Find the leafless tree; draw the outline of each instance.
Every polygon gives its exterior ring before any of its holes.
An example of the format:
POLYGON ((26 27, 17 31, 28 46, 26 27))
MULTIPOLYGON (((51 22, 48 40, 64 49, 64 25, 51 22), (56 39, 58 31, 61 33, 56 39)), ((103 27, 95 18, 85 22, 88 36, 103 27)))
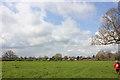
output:
POLYGON ((14 60, 18 58, 17 54, 16 56, 15 53, 11 50, 7 50, 7 52, 6 50, 2 56, 2 59, 5 60, 14 60))
POLYGON ((98 31, 99 32, 96 32, 95 36, 92 37, 92 45, 101 45, 116 44, 120 44, 120 23, 119 25, 120 21, 119 19, 120 17, 120 11, 119 10, 115 8, 112 8, 104 14, 102 18, 102 24, 98 31))
POLYGON ((62 54, 60 53, 56 53, 53 57, 55 61, 61 61, 62 59, 62 54))

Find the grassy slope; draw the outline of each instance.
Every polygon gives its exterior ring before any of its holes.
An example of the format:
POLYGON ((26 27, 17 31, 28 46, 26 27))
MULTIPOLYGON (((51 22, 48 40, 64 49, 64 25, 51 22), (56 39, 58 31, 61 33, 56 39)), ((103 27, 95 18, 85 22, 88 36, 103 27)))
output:
POLYGON ((2 70, 3 74, 3 78, 117 78, 118 76, 115 72, 113 68, 113 63, 115 62, 111 61, 61 61, 63 62, 56 61, 58 62, 50 61, 51 62, 43 61, 14 61, 12 62, 3 62, 3 63, 2 67, 3 66, 2 70))

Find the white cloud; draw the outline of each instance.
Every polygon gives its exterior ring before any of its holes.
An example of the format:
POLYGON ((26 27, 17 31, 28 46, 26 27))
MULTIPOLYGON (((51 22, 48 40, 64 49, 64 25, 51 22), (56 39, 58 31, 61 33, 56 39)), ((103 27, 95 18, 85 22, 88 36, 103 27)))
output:
POLYGON ((45 5, 44 9, 45 7, 47 10, 55 13, 63 16, 64 18, 72 16, 79 19, 83 19, 92 18, 92 16, 95 16, 96 10, 96 9, 93 4, 85 3, 69 3, 65 2, 67 3, 63 2, 64 3, 53 3, 49 4, 49 3, 45 5))
MULTIPOLYGON (((90 16, 94 15, 96 10, 93 4, 87 3, 73 3, 75 4, 69 3, 59 3, 61 4, 56 3, 52 3, 48 4, 49 3, 44 3, 44 5, 41 3, 16 3, 14 6, 15 9, 16 7, 17 12, 13 12, 15 11, 10 9, 12 4, 8 6, 10 6, 10 8, 5 6, 6 5, 1 5, 1 9, 2 13, 0 13, 2 16, 2 25, 3 29, 2 32, 2 36, 0 40, 3 44, 3 49, 15 49, 17 54, 19 55, 26 56, 45 56, 45 55, 49 56, 53 55, 58 52, 63 53, 63 55, 89 55, 94 54, 95 51, 98 50, 97 48, 93 47, 90 46, 90 41, 91 31, 84 31, 80 29, 75 20, 72 19, 72 15, 73 16, 77 18, 82 19, 90 18, 90 16), (52 12, 60 15, 64 17, 64 19, 61 23, 60 25, 54 25, 53 23, 47 22, 43 19, 46 17, 47 17, 46 12, 46 10, 48 10, 52 12), (32 7, 36 7, 40 9, 35 12, 32 8, 32 7)), ((1 25, 0 27, 1 29, 1 25)))
POLYGON ((94 0, 0 0, 3 2, 75 2, 73 3, 78 2, 119 2, 119 0, 96 0, 98 1, 94 0))

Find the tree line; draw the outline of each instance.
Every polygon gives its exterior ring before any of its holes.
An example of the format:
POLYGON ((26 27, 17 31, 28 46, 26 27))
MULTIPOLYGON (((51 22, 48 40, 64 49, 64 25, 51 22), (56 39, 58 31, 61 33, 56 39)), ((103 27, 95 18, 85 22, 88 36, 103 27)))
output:
POLYGON ((4 52, 1 59, 3 61, 72 61, 87 60, 93 60, 100 61, 107 60, 105 61, 119 60, 120 58, 118 55, 118 53, 113 53, 109 51, 102 51, 104 50, 99 51, 96 55, 92 55, 90 58, 90 56, 86 57, 82 56, 62 56, 62 54, 60 53, 56 53, 54 56, 50 57, 46 56, 42 57, 33 57, 29 56, 31 57, 26 57, 20 56, 20 57, 16 55, 14 51, 10 50, 8 50, 4 52))

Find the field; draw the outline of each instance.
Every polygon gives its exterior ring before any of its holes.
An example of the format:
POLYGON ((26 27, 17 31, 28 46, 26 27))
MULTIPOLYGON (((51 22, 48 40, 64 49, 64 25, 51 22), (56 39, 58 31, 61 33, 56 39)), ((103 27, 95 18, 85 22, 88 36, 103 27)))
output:
POLYGON ((116 74, 114 69, 113 68, 113 63, 115 62, 111 61, 6 61, 2 62, 2 77, 5 78, 118 78, 118 75, 116 74))

